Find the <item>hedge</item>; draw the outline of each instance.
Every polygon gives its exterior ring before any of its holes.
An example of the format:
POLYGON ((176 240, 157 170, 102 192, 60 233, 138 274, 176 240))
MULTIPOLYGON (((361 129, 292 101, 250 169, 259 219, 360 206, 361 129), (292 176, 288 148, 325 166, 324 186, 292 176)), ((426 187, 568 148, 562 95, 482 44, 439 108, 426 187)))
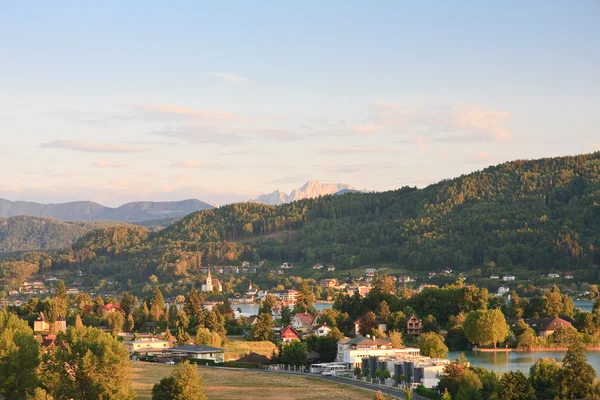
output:
POLYGON ((238 362, 232 361, 234 362, 225 362, 224 365, 226 367, 237 368, 256 369, 260 369, 261 365, 257 363, 238 362))

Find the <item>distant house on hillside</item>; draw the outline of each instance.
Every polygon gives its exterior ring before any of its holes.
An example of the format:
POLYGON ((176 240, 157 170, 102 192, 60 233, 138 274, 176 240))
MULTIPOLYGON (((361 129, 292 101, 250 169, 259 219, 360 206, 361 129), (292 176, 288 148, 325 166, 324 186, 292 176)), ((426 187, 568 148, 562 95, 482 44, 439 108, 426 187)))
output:
POLYGON ((335 266, 333 265, 328 265, 327 270, 328 272, 332 272, 335 271, 335 266))
POLYGON ((489 278, 489 279, 496 280, 500 278, 499 275, 491 275, 489 278))
POLYGON ((556 279, 560 278, 560 275, 555 273, 550 273, 549 275, 548 273, 548 278, 552 279, 556 279))
MULTIPOLYGON (((379 329, 386 333, 387 330, 387 323, 385 319, 379 316, 376 316, 375 321, 375 328, 373 329, 379 329)), ((354 332, 356 336, 360 336, 361 322, 362 316, 361 316, 354 321, 354 332)))
POLYGON ((254 352, 252 352, 249 354, 244 356, 237 360, 236 361, 236 362, 241 363, 246 363, 262 365, 270 365, 272 364, 271 360, 267 357, 254 352))
POLYGON ((331 331, 331 328, 325 323, 323 323, 313 328, 313 332, 316 336, 323 337, 327 336, 331 331))
POLYGON ((513 275, 506 275, 502 278, 503 280, 504 281, 513 281, 517 278, 513 275))
POLYGON ((337 285, 337 280, 334 278, 330 279, 323 279, 319 281, 319 285, 320 287, 329 288, 327 289, 335 288, 337 285))

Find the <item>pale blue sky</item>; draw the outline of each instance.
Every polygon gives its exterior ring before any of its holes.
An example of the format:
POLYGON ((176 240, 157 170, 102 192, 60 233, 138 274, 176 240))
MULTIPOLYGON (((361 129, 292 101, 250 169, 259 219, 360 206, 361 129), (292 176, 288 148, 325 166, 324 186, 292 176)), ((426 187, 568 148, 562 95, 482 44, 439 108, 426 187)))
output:
POLYGON ((89 199, 113 206, 132 200, 175 200, 193 197, 220 204, 279 189, 290 191, 310 179, 351 184, 361 189, 388 190, 407 184, 421 186, 508 160, 600 151, 600 1, 488 1, 408 2, 395 1, 257 2, 62 1, 30 3, 13 0, 0 0, 0 167, 4 172, 0 181, 0 198, 53 202, 89 199))

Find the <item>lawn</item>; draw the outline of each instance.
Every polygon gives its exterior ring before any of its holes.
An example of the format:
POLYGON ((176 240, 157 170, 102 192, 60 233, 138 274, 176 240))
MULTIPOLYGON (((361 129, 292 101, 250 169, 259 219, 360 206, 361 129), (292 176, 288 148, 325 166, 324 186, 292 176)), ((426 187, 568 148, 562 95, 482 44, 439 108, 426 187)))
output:
MULTIPOLYGON (((217 368, 203 367, 199 369, 204 377, 205 393, 210 400, 228 400, 232 399, 247 400, 257 399, 264 400, 307 400, 330 399, 360 400, 373 398, 373 392, 331 382, 324 381, 316 378, 249 371, 230 370, 217 368)), ((133 362, 133 385, 138 395, 136 400, 150 400, 152 386, 162 378, 170 374, 175 366, 162 364, 138 362, 133 362)))

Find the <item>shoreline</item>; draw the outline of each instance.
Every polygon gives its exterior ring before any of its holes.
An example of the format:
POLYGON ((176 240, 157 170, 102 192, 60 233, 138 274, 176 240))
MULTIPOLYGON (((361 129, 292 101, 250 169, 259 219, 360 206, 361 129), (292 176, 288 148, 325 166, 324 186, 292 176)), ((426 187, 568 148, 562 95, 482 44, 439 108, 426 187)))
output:
MULTIPOLYGON (((524 353, 547 352, 566 352, 568 349, 568 347, 560 346, 562 347, 535 347, 528 350, 525 350, 513 348, 500 348, 496 349, 490 348, 479 348, 475 350, 471 350, 472 353, 476 353, 480 352, 485 353, 498 353, 519 352, 524 353)), ((600 351, 600 346, 591 346, 586 348, 586 352, 589 351, 594 351, 592 352, 600 351)), ((455 351, 460 351, 458 350, 452 350, 455 351)))

